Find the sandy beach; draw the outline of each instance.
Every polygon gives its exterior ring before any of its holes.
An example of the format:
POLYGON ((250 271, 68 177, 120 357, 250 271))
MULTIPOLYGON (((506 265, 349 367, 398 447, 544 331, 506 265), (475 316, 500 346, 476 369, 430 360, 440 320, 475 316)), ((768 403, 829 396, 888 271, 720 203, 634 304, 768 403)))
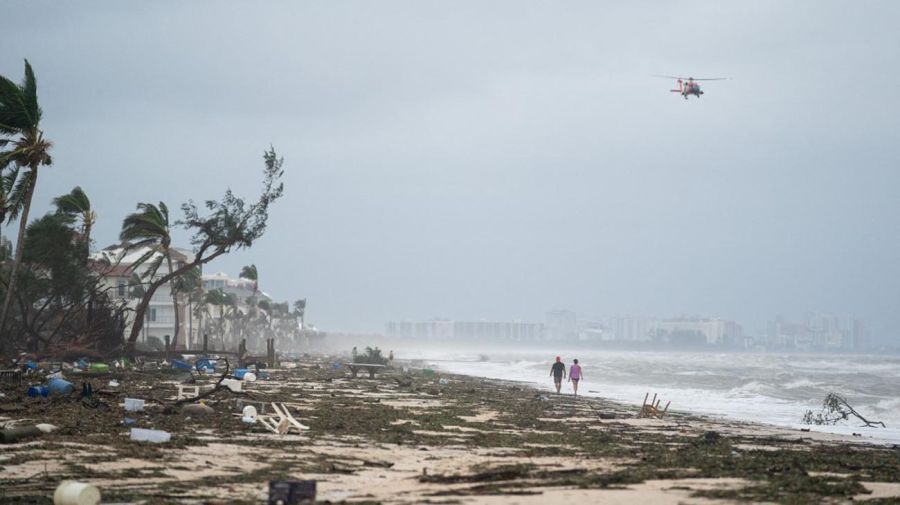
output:
MULTIPOLYGON (((26 397, 27 385, 2 384, 0 415, 4 425, 54 424, 55 432, 0 447, 3 503, 52 503, 51 494, 61 480, 75 479, 97 485, 105 503, 262 503, 267 497, 269 480, 302 479, 317 481, 317 503, 462 504, 650 503, 654 504, 760 502, 791 503, 893 503, 900 499, 900 450, 838 436, 702 418, 674 412, 663 419, 636 419, 637 408, 599 399, 578 399, 550 394, 517 383, 438 373, 433 375, 413 366, 405 374, 397 366, 372 379, 333 368, 329 357, 306 357, 269 371, 271 379, 245 383, 242 394, 219 389, 204 401, 215 413, 191 417, 174 404, 177 385, 191 378, 184 372, 147 369, 87 377, 66 373, 73 382, 91 381, 100 405, 86 407, 77 395, 47 399, 26 397), (280 435, 241 421, 240 412, 248 404, 271 414, 271 402, 283 402, 308 431, 280 435), (131 427, 165 430, 173 436, 169 443, 130 441, 131 427), (125 413, 124 398, 144 398, 148 404, 143 412, 125 413), (119 387, 106 385, 115 377, 119 387)), ((207 390, 219 377, 194 373, 194 382, 207 390)))

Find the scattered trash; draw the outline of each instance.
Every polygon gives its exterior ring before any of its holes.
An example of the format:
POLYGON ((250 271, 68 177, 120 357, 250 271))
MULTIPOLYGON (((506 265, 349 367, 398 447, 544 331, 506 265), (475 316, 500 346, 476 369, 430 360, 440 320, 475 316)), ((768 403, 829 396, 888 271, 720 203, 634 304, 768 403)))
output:
POLYGON ((45 423, 41 423, 34 426, 38 429, 43 433, 50 433, 55 430, 58 429, 57 426, 50 424, 45 423))
POLYGON ((448 380, 444 378, 440 378, 439 380, 439 384, 441 385, 445 385, 449 384, 449 382, 448 380))
POLYGON ((258 379, 263 380, 269 380, 270 376, 268 372, 262 371, 258 371, 256 374, 258 379))
POLYGON ((93 394, 93 390, 92 385, 91 383, 83 382, 82 384, 82 388, 81 397, 83 398, 87 398, 92 396, 93 394))
POLYGON ((60 378, 53 378, 48 381, 47 385, 49 393, 62 395, 66 395, 72 392, 74 388, 73 383, 60 378))
POLYGON ((100 503, 101 499, 101 495, 99 489, 91 484, 75 481, 63 481, 56 489, 53 496, 53 501, 54 505, 96 505, 100 503))
POLYGON ((30 386, 26 394, 30 397, 47 397, 49 394, 49 389, 45 386, 30 386))
POLYGON ((20 426, 16 427, 10 427, 0 430, 0 443, 6 444, 13 443, 26 439, 41 436, 44 432, 36 426, 20 426))
POLYGON ((130 437, 132 441, 144 441, 156 443, 161 443, 171 441, 171 433, 164 431, 147 429, 137 428, 131 428, 130 437))
POLYGON ((316 481, 312 480, 291 480, 287 481, 269 481, 269 490, 268 505, 297 505, 304 502, 314 502, 316 495, 316 481))
POLYGON ((47 377, 48 379, 55 378, 60 378, 60 379, 64 378, 62 371, 56 371, 52 373, 50 373, 47 377))
POLYGON ((239 368, 234 370, 233 374, 235 378, 241 380, 244 378, 245 374, 250 373, 250 370, 246 368, 239 368))
POLYGON ((291 415, 287 406, 283 403, 279 405, 273 402, 271 404, 276 414, 271 416, 267 415, 258 415, 257 420, 271 431, 278 434, 286 434, 292 429, 299 431, 309 430, 310 428, 300 423, 291 415))
POLYGON ((240 380, 232 379, 228 379, 226 378, 221 381, 220 385, 229 388, 231 392, 238 393, 242 392, 242 383, 240 380))
POLYGON ((126 416, 126 417, 123 418, 123 424, 126 425, 134 424, 136 421, 136 419, 132 418, 126 416))
POLYGON ((199 397, 200 387, 198 386, 178 385, 177 388, 177 400, 188 399, 199 397))
POLYGON ((88 369, 89 372, 98 373, 109 373, 109 366, 105 363, 91 363, 88 369))
POLYGON ((243 381, 249 382, 253 382, 257 380, 257 377, 255 373, 251 372, 248 372, 243 375, 243 381))
POLYGON ((116 388, 114 387, 119 387, 120 384, 116 379, 109 381, 108 386, 111 387, 116 388))
POLYGON ((22 374, 20 370, 0 370, 0 382, 10 383, 14 383, 18 384, 21 383, 22 374))
POLYGON ((198 372, 211 372, 215 370, 215 366, 216 362, 207 358, 200 358, 195 362, 195 366, 198 372))
POLYGON ((145 399, 124 398, 124 407, 126 411, 133 412, 143 411, 145 404, 145 399))
POLYGON ((649 396, 649 391, 643 401, 641 409, 638 414, 637 418, 653 418, 662 419, 666 414, 671 401, 667 402, 666 406, 661 411, 659 407, 661 400, 657 400, 657 394, 655 393, 653 398, 650 403, 646 403, 649 396))
POLYGON ((173 359, 171 363, 171 368, 176 369, 189 370, 193 368, 190 364, 184 361, 176 359, 173 359))
POLYGON ((214 409, 206 405, 198 403, 199 404, 189 404, 182 407, 182 413, 192 416, 200 416, 211 415, 215 413, 214 409))
POLYGON ((242 415, 242 422, 250 424, 255 424, 257 420, 257 409, 253 406, 247 406, 243 408, 242 415))

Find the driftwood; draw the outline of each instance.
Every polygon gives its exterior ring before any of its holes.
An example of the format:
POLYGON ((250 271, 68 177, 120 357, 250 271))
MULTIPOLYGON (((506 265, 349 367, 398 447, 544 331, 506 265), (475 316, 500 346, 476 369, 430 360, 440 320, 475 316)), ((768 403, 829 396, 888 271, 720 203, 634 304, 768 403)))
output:
POLYGON ((855 417, 864 423, 863 427, 874 427, 878 425, 882 427, 886 427, 884 423, 880 421, 870 421, 857 412, 847 401, 844 397, 832 392, 827 395, 823 401, 821 412, 815 414, 809 409, 803 416, 802 422, 806 424, 827 425, 835 425, 842 421, 848 420, 851 416, 855 417))

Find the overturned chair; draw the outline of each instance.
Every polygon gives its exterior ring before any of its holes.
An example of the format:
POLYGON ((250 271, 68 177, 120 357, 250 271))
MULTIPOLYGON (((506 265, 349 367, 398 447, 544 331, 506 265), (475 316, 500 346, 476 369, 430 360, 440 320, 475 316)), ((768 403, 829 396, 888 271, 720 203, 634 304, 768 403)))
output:
POLYGON ((653 398, 648 404, 647 400, 649 397, 649 391, 644 398, 640 412, 638 414, 637 418, 653 418, 662 419, 666 414, 671 401, 667 402, 664 408, 660 411, 659 407, 661 400, 657 400, 657 394, 655 393, 653 398))
POLYGON ((304 425, 295 419, 291 414, 288 407, 284 403, 278 404, 272 401, 271 405, 275 414, 273 415, 267 415, 259 414, 256 419, 272 432, 279 434, 286 434, 293 430, 298 432, 302 432, 310 429, 308 426, 304 425))

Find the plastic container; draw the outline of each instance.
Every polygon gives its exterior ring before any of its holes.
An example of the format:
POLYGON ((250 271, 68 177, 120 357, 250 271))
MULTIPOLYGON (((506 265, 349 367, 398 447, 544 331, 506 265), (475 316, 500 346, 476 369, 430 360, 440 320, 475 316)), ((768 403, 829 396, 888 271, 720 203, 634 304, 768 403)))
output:
POLYGON ((63 481, 56 489, 54 493, 53 500, 54 505, 96 505, 100 503, 101 499, 101 495, 99 489, 92 485, 86 483, 75 481, 63 481))
POLYGON ((132 412, 143 411, 145 404, 145 400, 141 399, 125 398, 124 402, 124 406, 126 411, 132 412))
POLYGON ((174 359, 171 364, 171 368, 176 369, 188 370, 192 369, 192 366, 188 363, 184 361, 176 359, 174 359))
POLYGON ((158 430, 154 430, 138 428, 131 428, 130 438, 134 441, 144 441, 156 443, 161 443, 171 441, 171 434, 168 432, 158 430))
POLYGON ((226 378, 221 381, 221 385, 230 389, 231 392, 238 393, 242 392, 242 382, 239 380, 226 378))
POLYGON ((48 381, 47 387, 50 394, 66 395, 72 392, 74 387, 72 383, 63 379, 59 378, 53 378, 48 381))
POLYGON ((109 366, 105 363, 91 363, 88 369, 89 372, 100 373, 109 373, 109 366))
POLYGON ((243 418, 251 418, 254 423, 258 415, 257 410, 254 406, 248 405, 243 408, 242 413, 243 418))
POLYGON ((198 372, 211 372, 215 370, 216 362, 215 360, 211 360, 207 358, 200 358, 195 362, 195 366, 198 372))
POLYGON ((243 379, 245 374, 249 373, 250 370, 246 368, 239 368, 234 370, 233 374, 236 379, 243 379))
POLYGON ((49 394, 49 389, 45 386, 33 386, 29 387, 27 393, 29 397, 47 397, 49 394))
POLYGON ((96 505, 100 503, 101 499, 101 495, 98 488, 92 485, 86 483, 74 481, 63 481, 57 488, 54 494, 54 505, 96 505))

